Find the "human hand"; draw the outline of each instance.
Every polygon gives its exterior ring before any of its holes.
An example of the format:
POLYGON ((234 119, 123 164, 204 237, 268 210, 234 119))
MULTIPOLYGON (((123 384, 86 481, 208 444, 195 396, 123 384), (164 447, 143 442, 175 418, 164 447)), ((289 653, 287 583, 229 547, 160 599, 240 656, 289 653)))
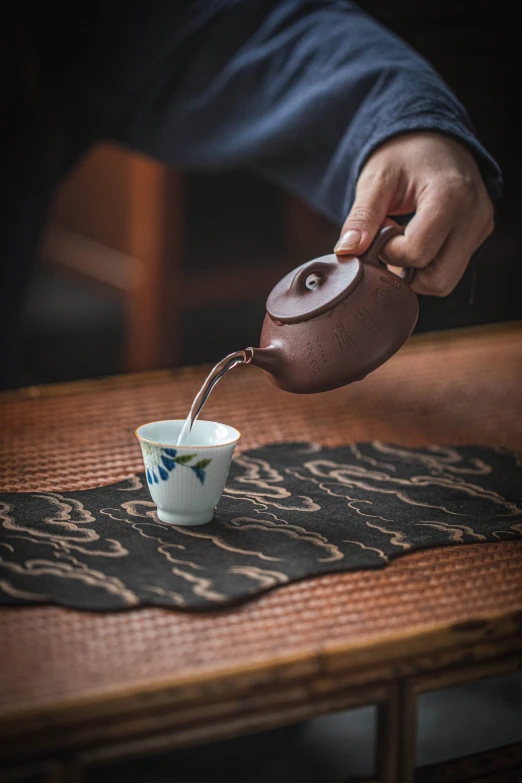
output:
POLYGON ((382 260, 392 266, 417 268, 412 287, 420 294, 445 296, 453 290, 463 275, 471 257, 494 230, 494 210, 473 154, 460 142, 438 133, 418 132, 398 136, 377 148, 363 167, 357 184, 355 201, 344 224, 335 251, 338 255, 360 255, 366 250, 382 225, 390 224, 392 215, 415 214, 406 227, 404 235, 391 238, 381 256, 382 260))

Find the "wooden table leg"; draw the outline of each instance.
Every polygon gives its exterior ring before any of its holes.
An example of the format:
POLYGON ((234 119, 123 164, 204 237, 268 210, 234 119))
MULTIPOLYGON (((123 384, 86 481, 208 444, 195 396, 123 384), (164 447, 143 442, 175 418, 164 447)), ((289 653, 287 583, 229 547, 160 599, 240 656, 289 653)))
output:
POLYGON ((379 783, 398 783, 397 773, 399 760, 399 687, 395 685, 391 688, 389 701, 377 704, 377 732, 376 755, 376 767, 379 783))
POLYGON ((415 775, 417 735, 417 694, 412 683, 408 680, 401 680, 398 685, 398 734, 397 783, 413 783, 415 775))

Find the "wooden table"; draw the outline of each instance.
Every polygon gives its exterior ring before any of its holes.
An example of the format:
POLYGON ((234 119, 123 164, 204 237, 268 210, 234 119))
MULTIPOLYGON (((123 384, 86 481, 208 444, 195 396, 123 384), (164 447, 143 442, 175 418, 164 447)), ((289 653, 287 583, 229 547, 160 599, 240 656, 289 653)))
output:
MULTIPOLYGON (((522 542, 506 542, 448 547, 403 556, 381 570, 322 576, 276 590, 238 609, 196 614, 153 608, 111 613, 83 613, 50 606, 0 609, 0 751, 5 771, 0 780, 79 780, 84 767, 286 725, 325 713, 371 704, 379 705, 378 762, 375 779, 383 783, 407 783, 414 780, 416 697, 421 692, 516 670, 522 662, 522 542)), ((273 441, 308 439, 330 445, 372 439, 408 445, 477 443, 522 449, 522 326, 513 325, 414 338, 398 355, 362 383, 323 395, 293 396, 273 388, 255 368, 241 368, 223 381, 207 405, 206 416, 235 424, 243 432, 242 449, 273 441)), ((183 416, 206 370, 186 369, 5 393, 0 400, 0 490, 72 489, 110 482, 141 470, 141 455, 133 434, 135 426, 150 420, 183 416)), ((483 755, 479 764, 504 767, 503 776, 487 780, 515 780, 513 769, 522 762, 521 749, 513 746, 508 753, 483 755)), ((476 761, 460 762, 461 779, 445 768, 417 771, 415 780, 452 780, 473 778, 476 761)))

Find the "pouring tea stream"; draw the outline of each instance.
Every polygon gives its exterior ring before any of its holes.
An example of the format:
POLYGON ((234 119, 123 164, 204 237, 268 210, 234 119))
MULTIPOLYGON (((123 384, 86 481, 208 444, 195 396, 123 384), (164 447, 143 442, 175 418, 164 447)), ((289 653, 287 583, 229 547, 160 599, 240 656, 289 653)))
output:
POLYGON ((401 348, 413 331, 418 317, 418 299, 410 285, 415 270, 405 269, 400 277, 389 270, 379 257, 388 241, 404 231, 400 226, 391 225, 382 228, 366 252, 359 257, 339 258, 333 254, 313 259, 290 272, 276 284, 268 297, 259 348, 250 347, 227 356, 213 368, 195 399, 177 444, 187 443, 192 426, 215 385, 228 371, 241 364, 250 364, 262 368, 274 384, 286 391, 305 394, 328 391, 362 379, 389 359, 401 348))

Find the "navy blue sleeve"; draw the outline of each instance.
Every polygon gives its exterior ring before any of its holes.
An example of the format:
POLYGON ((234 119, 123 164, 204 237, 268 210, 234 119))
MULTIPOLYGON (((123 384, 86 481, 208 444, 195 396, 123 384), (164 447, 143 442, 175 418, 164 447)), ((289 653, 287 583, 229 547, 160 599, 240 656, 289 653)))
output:
MULTIPOLYGON (((500 197, 502 182, 499 168, 475 135, 466 111, 434 69, 405 43, 347 0, 245 0, 231 0, 214 5, 215 13, 199 33, 185 64, 171 85, 167 77, 149 81, 147 93, 127 130, 127 141, 146 152, 183 168, 211 171, 236 168, 252 171, 277 183, 296 194, 338 223, 343 222, 353 201, 357 179, 366 159, 380 144, 399 134, 415 131, 435 131, 452 136, 473 149, 492 199, 500 197)), ((161 57, 156 72, 161 73, 161 57)))

